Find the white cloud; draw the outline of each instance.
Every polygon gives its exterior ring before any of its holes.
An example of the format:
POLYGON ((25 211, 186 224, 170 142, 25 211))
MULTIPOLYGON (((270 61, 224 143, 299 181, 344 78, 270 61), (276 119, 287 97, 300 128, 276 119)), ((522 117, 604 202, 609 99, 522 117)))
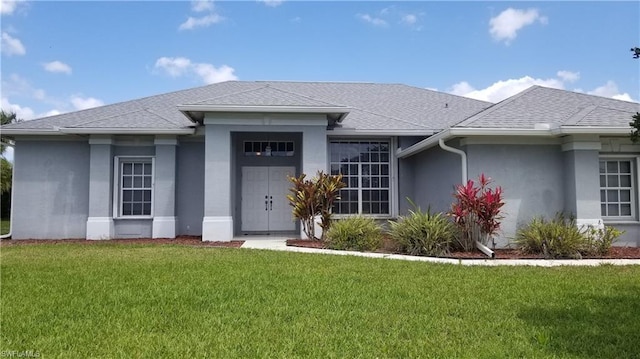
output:
MULTIPOLYGON (((565 89, 565 84, 577 81, 580 77, 579 72, 565 71, 557 71, 557 78, 552 78, 544 79, 527 76, 515 79, 500 80, 483 89, 476 89, 466 81, 462 81, 451 86, 447 91, 452 94, 485 101, 497 103, 522 91, 532 86, 537 85, 552 88, 565 89)), ((628 93, 621 93, 614 81, 608 81, 607 83, 591 91, 587 91, 588 94, 628 101, 634 101, 628 93)), ((578 92, 584 92, 580 89, 572 90, 578 92)))
POLYGON ((14 13, 24 2, 23 0, 0 0, 0 14, 5 15, 10 15, 14 13))
POLYGON ((384 27, 388 25, 387 21, 381 18, 372 17, 371 15, 367 14, 357 14, 357 17, 366 22, 371 24, 375 26, 384 27))
POLYGON ((588 94, 616 99, 626 101, 634 101, 628 93, 620 93, 616 83, 610 80, 603 85, 592 90, 587 92, 588 94))
POLYGON ((414 25, 417 21, 418 19, 416 15, 412 14, 407 14, 402 17, 401 22, 408 25, 414 25))
POLYGON ((285 0, 258 0, 258 2, 260 2, 270 7, 276 7, 281 5, 284 1, 285 0))
POLYGON ((189 17, 186 21, 179 26, 179 30, 190 30, 199 27, 206 27, 212 24, 221 22, 224 18, 217 14, 213 13, 202 17, 197 18, 193 17, 189 17))
POLYGON ((28 107, 24 107, 17 104, 10 103, 7 97, 2 97, 0 100, 0 105, 3 111, 12 112, 16 113, 18 119, 26 120, 30 120, 34 118, 35 114, 33 110, 28 107))
POLYGON ((205 84, 209 84, 227 81, 238 80, 237 76, 235 76, 233 68, 226 65, 221 66, 216 68, 214 65, 205 63, 193 63, 190 59, 182 57, 170 58, 172 57, 162 57, 157 60, 155 64, 155 69, 162 71, 173 77, 179 77, 185 75, 194 75, 200 78, 205 84))
POLYGON ((578 72, 574 72, 562 70, 557 72, 557 76, 561 79, 566 82, 574 82, 580 79, 580 73, 578 72))
POLYGON ((213 1, 203 0, 197 0, 191 2, 191 7, 192 11, 196 12, 213 11, 214 7, 214 5, 213 1))
POLYGON ((509 8, 502 12, 497 16, 490 19, 490 27, 489 31, 493 38, 498 41, 504 41, 508 44, 517 37, 517 32, 524 27, 532 24, 537 21, 545 25, 549 20, 545 17, 540 15, 537 9, 530 9, 524 10, 509 8))
POLYGON ((71 103, 76 110, 82 110, 100 106, 104 105, 104 102, 98 99, 91 97, 83 97, 79 95, 75 95, 70 98, 71 103))
POLYGON ((475 99, 492 102, 499 102, 524 90, 534 85, 538 85, 553 88, 564 89, 564 84, 562 80, 554 78, 546 79, 537 79, 529 76, 525 76, 517 79, 500 80, 483 89, 478 90, 465 81, 453 85, 449 90, 450 93, 475 99))
POLYGON ((46 100, 46 94, 43 89, 36 88, 31 85, 27 80, 18 75, 14 73, 2 79, 1 86, 3 96, 26 96, 34 98, 38 100, 46 100))
POLYGON ((8 33, 2 31, 1 40, 1 47, 2 53, 8 56, 15 55, 26 55, 26 50, 24 46, 19 39, 11 37, 8 33))
POLYGON ((72 68, 68 65, 62 62, 56 60, 51 62, 45 63, 43 65, 44 69, 49 72, 56 73, 72 74, 72 68))

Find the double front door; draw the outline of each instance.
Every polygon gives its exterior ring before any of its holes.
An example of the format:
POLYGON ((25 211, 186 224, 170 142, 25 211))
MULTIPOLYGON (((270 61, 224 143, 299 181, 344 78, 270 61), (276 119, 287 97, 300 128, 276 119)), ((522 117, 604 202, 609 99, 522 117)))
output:
POLYGON ((241 206, 242 224, 241 228, 243 232, 272 232, 295 231, 295 224, 292 217, 292 211, 286 196, 289 192, 290 185, 287 176, 295 176, 295 167, 270 166, 272 167, 242 166, 241 206))

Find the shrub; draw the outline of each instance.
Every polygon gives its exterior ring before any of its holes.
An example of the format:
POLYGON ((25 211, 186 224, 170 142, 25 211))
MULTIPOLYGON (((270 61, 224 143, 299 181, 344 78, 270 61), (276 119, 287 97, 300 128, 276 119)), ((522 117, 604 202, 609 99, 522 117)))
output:
POLYGON ((360 216, 353 216, 341 220, 335 221, 326 233, 326 244, 327 248, 343 250, 373 251, 379 248, 382 243, 382 231, 379 225, 371 218, 360 216))
POLYGON ((397 244, 400 251, 411 255, 440 256, 448 254, 451 245, 455 238, 455 225, 444 214, 440 213, 423 212, 418 208, 414 208, 408 216, 400 216, 397 221, 389 221, 390 229, 390 235, 397 244))
POLYGON ((611 227, 597 228, 590 226, 579 227, 574 218, 567 218, 559 213, 554 219, 547 221, 542 218, 535 218, 526 226, 518 230, 516 237, 516 244, 526 253, 542 254, 547 258, 582 258, 582 256, 604 255, 609 251, 613 243, 623 232, 611 227))
POLYGON ((291 192, 287 197, 289 203, 293 208, 292 212, 293 216, 301 221, 304 232, 309 239, 319 239, 324 240, 326 234, 331 224, 331 209, 335 200, 339 199, 339 190, 347 185, 342 180, 342 175, 331 175, 318 171, 317 176, 311 180, 307 180, 305 174, 302 174, 298 177, 289 177, 289 181, 294 185, 289 191, 291 192), (323 231, 320 239, 316 237, 314 224, 316 216, 320 216, 320 226, 323 231))
POLYGON ((449 214, 453 217, 461 232, 459 243, 462 250, 469 251, 474 250, 476 241, 488 245, 491 238, 496 234, 500 227, 500 210, 504 203, 502 199, 502 190, 500 186, 493 189, 488 187, 492 180, 481 173, 479 180, 479 186, 476 186, 473 180, 468 180, 466 185, 457 185, 454 194, 456 202, 452 204, 452 208, 449 214))

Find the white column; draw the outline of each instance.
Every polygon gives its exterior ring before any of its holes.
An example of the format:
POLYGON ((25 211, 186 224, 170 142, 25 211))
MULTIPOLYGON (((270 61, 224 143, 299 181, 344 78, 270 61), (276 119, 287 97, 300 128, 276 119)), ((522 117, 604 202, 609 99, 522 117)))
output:
POLYGON ((114 232, 114 227, 112 215, 112 168, 113 170, 112 139, 108 136, 98 136, 92 135, 89 140, 90 148, 89 199, 89 213, 86 226, 86 238, 91 240, 112 239, 114 232))
MULTIPOLYGON (((303 128, 302 141, 302 173, 305 173, 309 179, 315 177, 318 171, 322 171, 327 172, 327 154, 328 144, 326 132, 326 125, 321 126, 306 126, 303 128)), ((318 238, 322 235, 322 230, 318 224, 320 219, 316 217, 315 234, 318 238)), ((301 226, 300 238, 307 238, 301 226)))
POLYGON ((575 216, 578 226, 589 225, 601 227, 602 225, 600 204, 599 163, 599 153, 601 146, 598 136, 579 137, 573 136, 563 143, 562 148, 564 153, 565 169, 565 211, 575 216))
POLYGON ((175 238, 176 232, 175 201, 176 156, 176 152, 177 140, 175 136, 156 136, 154 143, 155 145, 155 165, 154 206, 152 232, 152 238, 175 238))
POLYGON ((233 224, 231 200, 231 164, 232 160, 231 141, 231 134, 228 126, 209 124, 205 126, 205 170, 204 193, 204 213, 202 235, 202 241, 231 241, 233 237, 233 224))

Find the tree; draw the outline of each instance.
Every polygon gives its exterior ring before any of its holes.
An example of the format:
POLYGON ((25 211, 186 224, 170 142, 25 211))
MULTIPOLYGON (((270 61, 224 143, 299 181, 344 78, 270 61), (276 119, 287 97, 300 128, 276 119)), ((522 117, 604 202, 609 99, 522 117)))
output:
MULTIPOLYGON (((3 110, 0 110, 0 125, 5 125, 22 121, 17 118, 17 114, 14 112, 7 112, 3 110)), ((11 145, 13 143, 5 137, 1 137, 0 142, 0 155, 4 156, 5 151, 7 145, 11 145)))
MULTIPOLYGON (((637 143, 640 139, 640 113, 637 112, 634 116, 632 116, 633 122, 632 120, 629 124, 632 128, 630 137, 631 137, 632 142, 637 143)), ((632 50, 630 51, 634 52, 633 58, 637 59, 640 58, 640 49, 639 47, 635 47, 630 49, 632 50)))
MULTIPOLYGON (((3 218, 8 215, 8 200, 9 202, 12 183, 12 163, 7 160, 4 156, 7 146, 14 143, 7 138, 0 136, 0 195, 2 198, 2 211, 1 209, 0 214, 3 218)), ((0 125, 5 125, 22 121, 17 118, 16 112, 5 112, 4 110, 0 110, 0 125)))

